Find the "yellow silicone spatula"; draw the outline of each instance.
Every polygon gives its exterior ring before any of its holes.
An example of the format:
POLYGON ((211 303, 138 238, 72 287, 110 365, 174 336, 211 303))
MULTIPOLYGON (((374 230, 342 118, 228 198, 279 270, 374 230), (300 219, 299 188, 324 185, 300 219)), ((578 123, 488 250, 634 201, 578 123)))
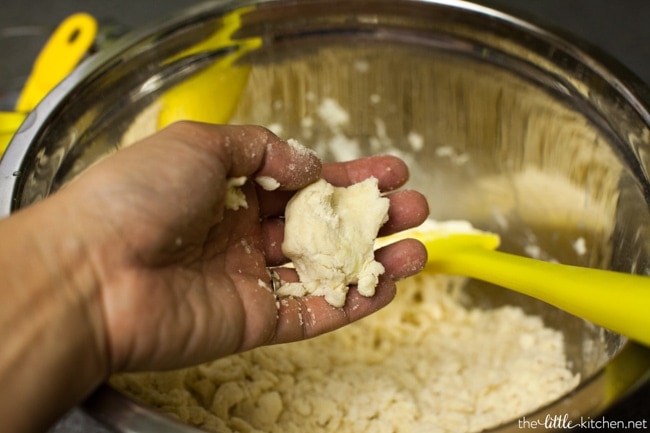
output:
POLYGON ((77 66, 82 58, 87 54, 95 39, 97 31, 97 21, 91 16, 84 13, 77 13, 66 18, 54 31, 35 60, 32 70, 22 90, 16 103, 14 112, 0 112, 0 156, 1 156, 12 137, 30 111, 59 83, 77 66))
POLYGON ((0 111, 0 157, 1 157, 12 138, 14 134, 22 124, 26 116, 25 113, 14 112, 6 111, 8 112, 0 111))
POLYGON ((496 251, 501 241, 497 234, 476 230, 458 229, 457 223, 452 222, 429 228, 425 226, 401 233, 399 237, 413 237, 423 242, 429 255, 427 269, 432 272, 471 277, 528 295, 644 344, 650 346, 650 277, 548 262, 496 251))
POLYGON ((19 112, 29 112, 58 84, 75 68, 94 42, 97 31, 97 21, 91 16, 84 13, 77 13, 66 18, 55 30, 45 45, 34 63, 32 71, 20 95, 15 108, 19 112))
POLYGON ((178 120, 189 120, 213 123, 228 123, 245 88, 250 70, 248 66, 233 64, 244 54, 262 45, 261 37, 236 40, 232 36, 241 26, 241 16, 253 9, 253 7, 244 7, 225 15, 222 19, 222 25, 214 34, 197 44, 168 60, 169 62, 204 53, 215 52, 221 48, 232 47, 232 51, 216 60, 209 66, 164 93, 159 100, 161 105, 158 120, 158 130, 178 120))

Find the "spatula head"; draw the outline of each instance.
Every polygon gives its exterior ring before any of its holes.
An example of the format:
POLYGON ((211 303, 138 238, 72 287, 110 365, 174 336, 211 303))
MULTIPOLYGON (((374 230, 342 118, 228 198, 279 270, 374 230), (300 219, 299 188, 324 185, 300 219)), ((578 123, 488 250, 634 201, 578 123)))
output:
POLYGON ((165 92, 160 99, 161 104, 158 125, 159 129, 179 120, 188 120, 211 123, 228 123, 248 82, 250 67, 242 65, 235 65, 236 61, 245 54, 261 46, 262 42, 261 38, 252 38, 237 40, 232 36, 241 27, 241 16, 249 11, 254 7, 243 7, 223 16, 223 27, 199 43, 166 61, 171 62, 182 62, 198 64, 209 60, 210 64, 199 72, 165 92))
POLYGON ((397 234, 378 239, 378 246, 386 245, 401 239, 412 238, 419 240, 425 245, 428 253, 428 262, 432 263, 437 261, 454 251, 479 248, 490 250, 494 250, 500 246, 500 237, 496 233, 488 232, 476 229, 468 221, 456 221, 452 220, 448 221, 440 222, 432 220, 427 220, 421 225, 415 228, 401 232, 397 234))

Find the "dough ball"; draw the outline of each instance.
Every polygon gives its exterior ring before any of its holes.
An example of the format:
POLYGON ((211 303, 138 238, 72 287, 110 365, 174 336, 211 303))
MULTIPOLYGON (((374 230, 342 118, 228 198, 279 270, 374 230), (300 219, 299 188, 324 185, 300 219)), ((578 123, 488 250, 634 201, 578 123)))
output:
POLYGON ((376 178, 370 178, 362 182, 346 187, 336 187, 322 179, 297 192, 286 207, 285 237, 282 247, 283 252, 293 263, 300 278, 300 283, 283 283, 277 291, 279 296, 303 296, 308 294, 322 296, 333 306, 342 307, 345 303, 349 284, 357 284, 359 293, 365 296, 373 296, 380 275, 384 272, 384 267, 374 259, 374 243, 379 229, 388 219, 389 200, 381 196, 376 178))

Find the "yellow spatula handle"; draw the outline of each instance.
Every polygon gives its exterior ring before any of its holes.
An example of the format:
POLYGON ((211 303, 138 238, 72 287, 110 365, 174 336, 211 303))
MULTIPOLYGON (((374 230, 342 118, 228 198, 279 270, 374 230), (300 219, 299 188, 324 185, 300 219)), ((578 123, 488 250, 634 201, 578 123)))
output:
POLYGON ((471 277, 498 285, 539 299, 566 311, 642 343, 650 346, 650 277, 546 262, 477 247, 470 247, 463 249, 446 251, 446 254, 437 254, 434 260, 428 264, 435 272, 471 277))
POLYGON ((24 113, 0 111, 0 158, 1 158, 16 130, 20 127, 26 116, 24 113))
POLYGON ((68 17, 59 25, 50 37, 36 59, 31 73, 28 78, 16 104, 16 111, 23 112, 29 112, 58 84, 74 69, 93 43, 97 32, 97 23, 93 17, 84 13, 78 13, 68 17))

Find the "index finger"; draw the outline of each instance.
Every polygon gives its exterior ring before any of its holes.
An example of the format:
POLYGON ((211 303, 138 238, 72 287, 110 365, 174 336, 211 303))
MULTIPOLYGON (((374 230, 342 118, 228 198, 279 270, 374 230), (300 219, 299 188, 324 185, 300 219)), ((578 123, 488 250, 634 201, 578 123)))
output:
POLYGON ((330 183, 335 186, 346 187, 372 177, 377 178, 379 189, 383 192, 390 191, 398 188, 405 184, 409 178, 409 171, 405 162, 399 158, 391 155, 376 155, 345 162, 329 164, 324 165, 322 171, 321 176, 330 183))
POLYGON ((246 125, 217 125, 187 121, 173 123, 158 135, 158 141, 171 138, 173 143, 190 143, 216 156, 223 166, 228 177, 250 177, 258 180, 263 179, 268 189, 293 190, 298 189, 318 179, 321 171, 321 161, 315 153, 293 142, 284 141, 267 129, 260 126, 246 125))
MULTIPOLYGON (((409 178, 409 171, 406 163, 397 157, 386 155, 376 155, 345 162, 323 164, 320 176, 336 187, 346 187, 374 176, 378 181, 378 187, 383 192, 392 191, 404 185, 409 178)), ((280 215, 284 212, 284 208, 293 194, 286 192, 273 192, 269 194, 259 194, 260 214, 265 217, 280 215)))

